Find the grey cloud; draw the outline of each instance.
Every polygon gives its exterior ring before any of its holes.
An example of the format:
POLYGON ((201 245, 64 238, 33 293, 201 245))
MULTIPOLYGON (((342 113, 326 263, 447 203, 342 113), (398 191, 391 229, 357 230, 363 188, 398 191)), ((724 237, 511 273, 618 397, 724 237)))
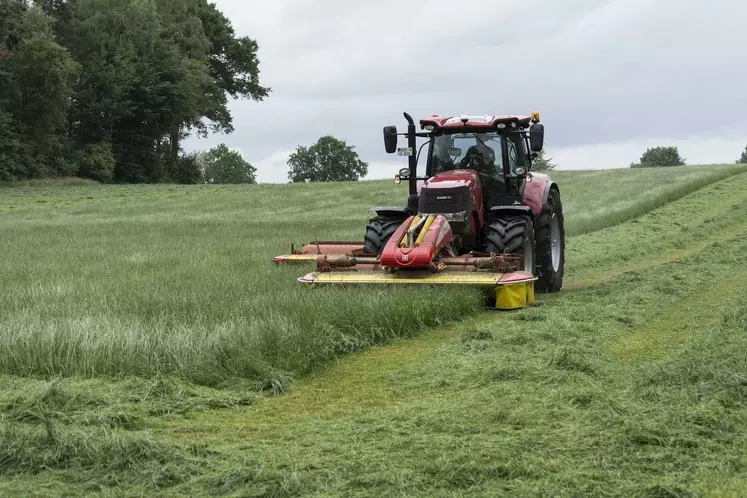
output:
POLYGON ((719 136, 727 122, 730 131, 741 130, 747 143, 747 117, 739 111, 747 107, 747 91, 742 90, 747 77, 742 52, 747 43, 741 21, 747 17, 747 2, 718 0, 705 3, 694 0, 523 1, 519 2, 432 0, 426 2, 272 1, 217 0, 217 4, 232 21, 238 32, 256 38, 260 45, 261 79, 274 90, 264 103, 241 101, 232 103, 236 133, 187 142, 188 147, 203 148, 223 141, 242 150, 255 163, 330 133, 355 145, 364 160, 381 163, 394 161, 382 151, 381 127, 388 124, 404 125, 402 110, 416 117, 433 114, 525 114, 539 110, 547 127, 547 147, 565 148, 656 137, 679 138, 694 134, 719 136))

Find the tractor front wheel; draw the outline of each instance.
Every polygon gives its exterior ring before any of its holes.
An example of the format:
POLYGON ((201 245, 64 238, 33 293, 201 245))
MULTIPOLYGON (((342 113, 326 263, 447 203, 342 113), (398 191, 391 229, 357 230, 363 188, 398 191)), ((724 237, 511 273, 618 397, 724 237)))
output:
POLYGON ((364 252, 371 255, 377 255, 381 254, 389 239, 399 227, 403 223, 404 219, 385 216, 376 216, 370 220, 366 228, 364 239, 364 252))
POLYGON ((553 189, 549 193, 549 197, 536 221, 537 263, 539 274, 535 286, 536 292, 556 292, 561 289, 564 275, 565 250, 565 241, 564 218, 560 195, 557 190, 553 189))
POLYGON ((485 235, 487 244, 486 251, 497 254, 512 253, 518 253, 523 256, 524 264, 524 271, 535 274, 535 234, 532 219, 525 215, 505 215, 491 221, 487 227, 485 235))

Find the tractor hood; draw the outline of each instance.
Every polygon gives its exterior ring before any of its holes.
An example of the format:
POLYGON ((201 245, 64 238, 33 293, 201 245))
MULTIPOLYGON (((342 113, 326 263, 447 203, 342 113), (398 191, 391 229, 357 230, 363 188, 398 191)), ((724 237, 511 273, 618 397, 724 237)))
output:
POLYGON ((466 187, 471 191, 474 189, 475 185, 479 185, 479 177, 477 171, 470 169, 458 169, 439 173, 435 175, 419 185, 418 192, 422 187, 437 189, 448 189, 460 187, 466 187))

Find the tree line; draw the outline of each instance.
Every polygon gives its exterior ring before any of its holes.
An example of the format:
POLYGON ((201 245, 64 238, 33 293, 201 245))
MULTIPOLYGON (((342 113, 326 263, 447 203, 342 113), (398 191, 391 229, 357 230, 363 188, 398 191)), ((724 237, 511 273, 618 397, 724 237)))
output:
MULTIPOLYGON (((259 82, 258 44, 253 38, 237 36, 227 17, 209 0, 0 0, 0 181, 67 176, 78 176, 106 182, 254 183, 256 169, 223 144, 207 152, 185 154, 180 145, 191 133, 203 137, 212 132, 233 133, 232 117, 228 107, 228 97, 263 101, 272 90, 259 82)), ((326 135, 310 147, 298 147, 288 160, 290 182, 354 180, 366 176, 369 165, 360 159, 352 146, 326 135)), ((686 164, 675 147, 657 147, 648 149, 633 167, 654 167, 686 164)), ((542 154, 535 162, 535 171, 550 171, 556 166, 542 154)), ((747 147, 736 163, 747 163, 747 147)))
POLYGON ((272 91, 259 83, 258 43, 251 38, 237 36, 229 20, 209 0, 0 0, 0 181, 74 175, 101 181, 136 182, 167 181, 193 183, 201 173, 195 156, 184 154, 179 144, 191 133, 205 136, 211 132, 233 132, 232 117, 228 108, 228 97, 262 100, 272 91))

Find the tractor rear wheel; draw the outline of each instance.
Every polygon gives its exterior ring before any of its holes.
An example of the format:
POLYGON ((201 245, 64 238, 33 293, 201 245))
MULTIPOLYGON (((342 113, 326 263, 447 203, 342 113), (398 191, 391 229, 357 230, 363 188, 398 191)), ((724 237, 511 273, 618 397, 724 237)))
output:
POLYGON ((518 253, 523 255, 524 263, 524 270, 535 275, 535 234, 532 220, 529 216, 509 214, 492 220, 486 228, 486 232, 487 252, 499 254, 508 253, 518 253))
POLYGON ((564 218, 560 194, 556 189, 551 189, 548 199, 536 221, 537 264, 539 272, 538 279, 535 284, 536 292, 556 292, 561 289, 564 275, 565 250, 565 241, 564 218))
POLYGON ((389 239, 399 227, 405 219, 385 216, 376 216, 369 221, 364 237, 364 252, 371 255, 376 255, 381 254, 389 239))

